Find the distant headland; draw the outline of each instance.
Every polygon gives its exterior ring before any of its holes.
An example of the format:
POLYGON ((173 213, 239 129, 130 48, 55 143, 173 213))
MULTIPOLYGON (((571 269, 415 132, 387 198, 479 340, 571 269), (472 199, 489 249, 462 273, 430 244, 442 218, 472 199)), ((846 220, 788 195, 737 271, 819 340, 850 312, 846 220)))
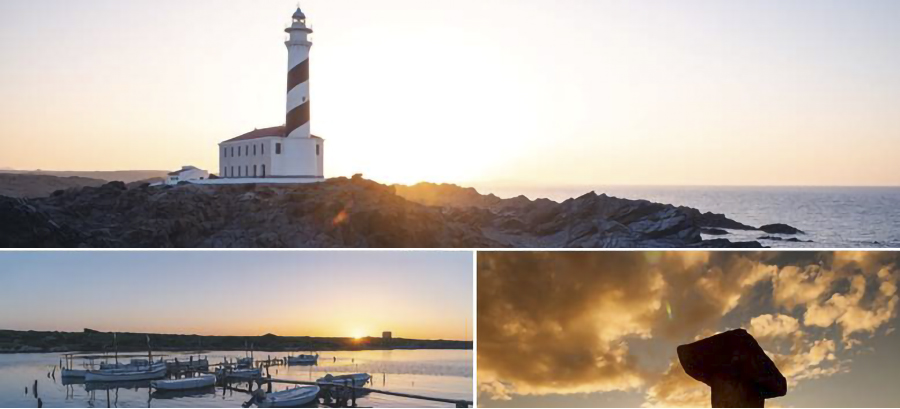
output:
MULTIPOLYGON (((116 333, 115 338, 120 352, 141 352, 147 350, 147 336, 149 335, 153 351, 192 351, 207 350, 230 351, 246 351, 250 346, 257 351, 285 352, 292 351, 390 350, 397 349, 473 349, 473 341, 435 340, 422 340, 391 337, 364 337, 360 338, 336 337, 282 336, 271 334, 259 336, 223 336, 133 333, 116 333)), ((31 331, 0 330, 0 353, 97 352, 113 351, 113 333, 85 329, 81 332, 31 331)))

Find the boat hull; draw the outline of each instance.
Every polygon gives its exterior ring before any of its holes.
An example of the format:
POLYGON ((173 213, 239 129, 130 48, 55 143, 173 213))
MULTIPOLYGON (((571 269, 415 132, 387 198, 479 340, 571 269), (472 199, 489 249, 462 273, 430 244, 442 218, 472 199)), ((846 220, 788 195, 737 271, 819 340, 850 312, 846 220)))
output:
POLYGON ((363 373, 358 374, 354 374, 334 376, 328 377, 329 376, 317 379, 317 383, 324 384, 330 384, 359 387, 364 386, 371 378, 370 374, 363 373))
POLYGON ((151 387, 163 391, 178 391, 196 389, 207 388, 216 384, 216 375, 203 375, 198 377, 172 380, 156 380, 151 382, 151 387))
POLYGON ((85 382, 109 382, 132 381, 153 380, 165 377, 167 370, 164 364, 161 366, 153 367, 148 370, 142 371, 120 370, 98 371, 90 371, 85 376, 85 382))
POLYGON ((303 386, 284 391, 271 393, 267 394, 265 398, 258 403, 258 407, 269 407, 273 408, 284 407, 296 407, 305 405, 310 403, 317 399, 320 388, 317 386, 303 386))
POLYGON ((62 369, 61 372, 61 376, 64 378, 84 378, 88 371, 87 370, 69 369, 62 369))

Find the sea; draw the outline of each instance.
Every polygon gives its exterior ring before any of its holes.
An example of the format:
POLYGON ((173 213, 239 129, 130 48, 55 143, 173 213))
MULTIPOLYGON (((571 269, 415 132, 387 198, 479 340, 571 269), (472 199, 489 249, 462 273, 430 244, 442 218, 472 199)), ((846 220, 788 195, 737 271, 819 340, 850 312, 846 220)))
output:
POLYGON ((696 208, 703 212, 721 213, 736 221, 757 227, 768 224, 784 223, 802 230, 806 234, 792 235, 767 234, 760 231, 745 231, 731 230, 728 235, 718 236, 704 235, 704 239, 726 238, 732 241, 757 241, 768 247, 833 248, 900 248, 900 187, 750 187, 656 186, 573 186, 562 188, 485 187, 477 189, 482 193, 493 193, 501 197, 511 197, 523 194, 531 199, 543 197, 558 201, 580 196, 591 191, 621 198, 637 199, 696 208), (776 237, 782 239, 760 238, 765 236, 776 237), (785 241, 793 237, 801 241, 785 241))
MULTIPOLYGON (((37 407, 37 398, 41 399, 44 407, 241 407, 251 399, 246 384, 233 384, 234 388, 214 387, 186 393, 162 393, 149 389, 149 382, 92 384, 61 379, 59 371, 61 354, 0 354, 0 407, 37 407), (38 384, 36 394, 33 388, 35 380, 38 384)), ((276 379, 314 381, 328 374, 369 373, 373 378, 369 388, 424 396, 471 401, 473 397, 473 354, 471 350, 384 350, 380 351, 353 351, 321 352, 318 364, 313 366, 274 366, 270 368, 270 375, 276 379)), ((357 398, 357 407, 455 407, 451 404, 372 393, 357 398)), ((221 362, 226 358, 232 361, 246 355, 239 352, 211 351, 198 353, 207 358, 211 364, 221 362)), ((288 354, 280 352, 255 352, 255 359, 281 358, 288 354)), ((160 352, 168 360, 188 360, 188 353, 160 352)), ((287 389, 290 385, 276 384, 272 391, 287 389)), ((313 402, 309 407, 326 407, 313 402)))

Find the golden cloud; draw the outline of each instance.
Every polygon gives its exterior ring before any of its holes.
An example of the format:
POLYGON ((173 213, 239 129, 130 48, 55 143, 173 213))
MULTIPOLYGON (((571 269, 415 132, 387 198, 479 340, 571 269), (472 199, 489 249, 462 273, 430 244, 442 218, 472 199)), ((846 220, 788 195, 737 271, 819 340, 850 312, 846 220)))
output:
POLYGON ((848 370, 849 360, 839 358, 840 351, 860 341, 848 337, 857 332, 874 332, 896 317, 897 292, 896 253, 669 252, 481 252, 478 257, 478 392, 491 399, 514 399, 516 395, 571 394, 618 390, 644 391, 646 406, 708 406, 709 388, 687 376, 674 356, 674 346, 724 330, 723 320, 732 310, 751 311, 764 299, 770 313, 756 315, 741 324, 757 338, 792 384, 848 370), (639 340, 662 342, 669 365, 662 373, 651 371, 631 349, 639 340), (838 340, 811 331, 821 327, 836 328, 838 340))

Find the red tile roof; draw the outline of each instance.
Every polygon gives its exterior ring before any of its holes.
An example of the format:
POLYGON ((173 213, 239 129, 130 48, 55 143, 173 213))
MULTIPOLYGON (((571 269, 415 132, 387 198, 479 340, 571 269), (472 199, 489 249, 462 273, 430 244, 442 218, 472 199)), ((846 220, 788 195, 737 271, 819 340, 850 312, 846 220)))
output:
MULTIPOLYGON (((241 141, 269 137, 285 137, 284 133, 285 129, 283 125, 274 127, 259 129, 255 129, 255 130, 222 142, 223 143, 241 141)), ((309 135, 313 138, 317 139, 321 139, 323 138, 313 135, 309 135)))

